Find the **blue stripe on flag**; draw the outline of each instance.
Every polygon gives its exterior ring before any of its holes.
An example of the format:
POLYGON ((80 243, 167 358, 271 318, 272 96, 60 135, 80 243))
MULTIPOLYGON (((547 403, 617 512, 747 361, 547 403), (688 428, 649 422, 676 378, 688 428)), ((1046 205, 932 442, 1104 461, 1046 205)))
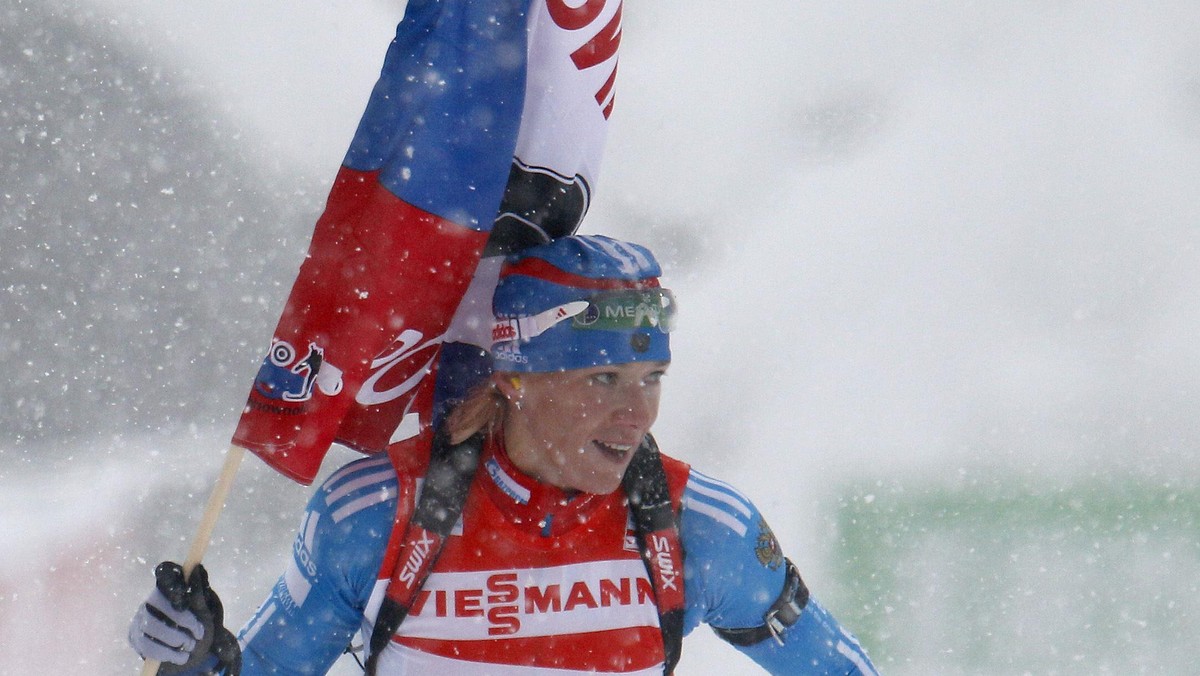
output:
POLYGON ((344 164, 359 171, 380 171, 380 182, 399 198, 440 217, 482 231, 490 230, 507 179, 517 139, 525 93, 527 50, 527 0, 494 3, 469 0, 410 0, 344 164))

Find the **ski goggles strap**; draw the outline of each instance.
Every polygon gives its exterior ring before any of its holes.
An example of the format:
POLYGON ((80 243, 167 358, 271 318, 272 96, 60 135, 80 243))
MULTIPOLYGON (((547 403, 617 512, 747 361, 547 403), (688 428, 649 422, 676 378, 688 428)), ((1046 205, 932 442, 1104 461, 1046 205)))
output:
POLYGON ((492 344, 516 340, 529 340, 540 335, 564 320, 569 319, 587 309, 588 301, 573 301, 549 309, 536 315, 519 317, 508 319, 499 319, 494 322, 492 332, 492 344))

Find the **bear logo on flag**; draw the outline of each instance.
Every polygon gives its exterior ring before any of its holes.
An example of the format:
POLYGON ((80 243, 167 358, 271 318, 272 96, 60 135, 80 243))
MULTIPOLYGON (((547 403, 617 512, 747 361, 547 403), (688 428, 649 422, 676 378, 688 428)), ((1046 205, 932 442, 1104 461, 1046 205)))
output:
POLYGON ((310 400, 315 386, 323 394, 334 396, 342 390, 341 370, 325 362, 323 349, 311 341, 303 357, 297 358, 297 352, 291 344, 282 340, 275 340, 262 364, 254 382, 254 391, 269 399, 291 402, 298 402, 310 400))

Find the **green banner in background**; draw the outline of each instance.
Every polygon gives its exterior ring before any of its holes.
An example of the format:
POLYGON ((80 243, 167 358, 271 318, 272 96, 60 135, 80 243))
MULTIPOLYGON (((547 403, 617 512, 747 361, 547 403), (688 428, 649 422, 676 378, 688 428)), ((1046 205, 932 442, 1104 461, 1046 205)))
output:
POLYGON ((993 476, 952 486, 899 482, 852 486, 841 493, 837 521, 841 539, 835 562, 843 592, 834 607, 869 649, 882 672, 895 676, 907 674, 1016 674, 1196 674, 1200 660, 1200 487, 1119 479, 1063 484, 1044 479, 993 476))

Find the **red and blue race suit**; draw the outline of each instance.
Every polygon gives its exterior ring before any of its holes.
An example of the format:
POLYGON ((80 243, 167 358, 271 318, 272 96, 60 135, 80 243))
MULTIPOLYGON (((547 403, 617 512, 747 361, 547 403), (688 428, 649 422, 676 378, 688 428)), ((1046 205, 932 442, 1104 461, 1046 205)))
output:
MULTIPOLYGON (((568 494, 517 471, 494 441, 486 449, 461 517, 411 611, 379 661, 378 674, 535 674, 546 676, 592 672, 662 675, 664 651, 649 578, 639 553, 622 489, 608 495, 568 494)), ((405 521, 422 484, 423 464, 415 454, 365 458, 348 464, 325 481, 310 501, 294 545, 292 560, 267 599, 241 633, 244 674, 324 674, 361 628, 368 636, 395 558, 397 520, 405 521)), ((702 623, 727 629, 757 626, 785 583, 784 559, 777 541, 753 503, 737 490, 664 455, 671 495, 679 512, 685 562, 682 574, 686 598, 685 633, 702 623)), ((797 621, 778 637, 737 648, 772 674, 875 675, 865 651, 812 596, 797 621)))

